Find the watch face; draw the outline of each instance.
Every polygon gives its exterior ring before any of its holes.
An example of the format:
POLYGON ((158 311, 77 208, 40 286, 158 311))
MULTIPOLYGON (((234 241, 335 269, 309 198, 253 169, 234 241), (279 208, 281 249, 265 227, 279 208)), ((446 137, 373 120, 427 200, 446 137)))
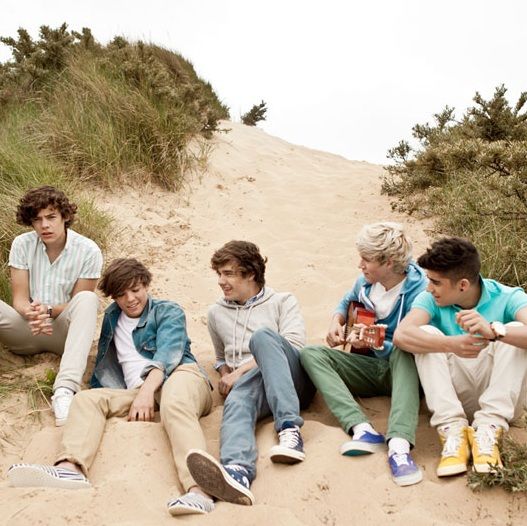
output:
POLYGON ((504 324, 500 322, 493 322, 491 326, 493 331, 495 334, 497 338, 503 338, 506 334, 506 328, 504 324))

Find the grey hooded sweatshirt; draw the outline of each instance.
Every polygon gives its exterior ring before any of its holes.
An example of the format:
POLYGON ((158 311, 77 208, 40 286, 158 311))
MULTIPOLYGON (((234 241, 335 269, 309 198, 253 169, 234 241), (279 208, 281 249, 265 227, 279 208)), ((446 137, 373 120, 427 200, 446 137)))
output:
POLYGON ((252 358, 249 348, 249 342, 252 335, 257 329, 269 328, 283 337, 296 349, 302 348, 305 344, 305 325, 296 298, 290 293, 278 293, 269 287, 265 287, 262 296, 255 301, 246 305, 240 305, 221 298, 208 309, 208 328, 216 354, 216 369, 225 364, 235 369, 252 358))

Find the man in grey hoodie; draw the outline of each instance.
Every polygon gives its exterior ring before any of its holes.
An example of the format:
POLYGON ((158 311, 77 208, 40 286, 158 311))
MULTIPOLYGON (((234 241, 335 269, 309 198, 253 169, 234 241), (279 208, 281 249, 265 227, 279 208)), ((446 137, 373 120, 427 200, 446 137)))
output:
POLYGON ((305 457, 300 429, 303 424, 299 409, 308 405, 316 390, 300 365, 299 352, 305 342, 305 327, 296 298, 291 293, 279 293, 264 285, 266 261, 255 244, 244 241, 231 241, 215 252, 211 260, 211 265, 218 275, 218 283, 224 294, 208 311, 208 326, 216 356, 216 370, 220 373, 219 392, 226 397, 221 430, 220 463, 203 450, 191 450, 187 457, 188 468, 203 490, 219 499, 240 504, 251 505, 255 502, 250 486, 255 477, 257 453, 255 434, 255 422, 272 414, 280 443, 271 448, 270 459, 274 462, 290 464, 302 461, 305 457))

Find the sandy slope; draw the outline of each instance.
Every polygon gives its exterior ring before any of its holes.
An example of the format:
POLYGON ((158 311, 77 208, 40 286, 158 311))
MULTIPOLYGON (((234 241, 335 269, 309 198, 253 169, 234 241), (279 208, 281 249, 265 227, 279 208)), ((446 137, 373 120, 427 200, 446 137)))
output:
MULTIPOLYGON (((205 324, 206 307, 218 297, 217 283, 208 263, 213 250, 232 238, 254 240, 269 258, 267 282, 276 289, 292 291, 300 300, 311 344, 323 341, 331 310, 358 274, 354 239, 362 224, 384 219, 405 221, 419 253, 427 243, 423 225, 392 213, 387 199, 379 195, 381 167, 288 144, 259 130, 225 122, 231 133, 219 135, 207 172, 192 181, 180 196, 153 187, 122 190, 112 196, 95 191, 100 206, 114 214, 116 234, 111 255, 137 255, 154 271, 154 294, 177 301, 185 309, 194 352, 214 378, 212 350, 205 324)), ((121 525, 171 524, 176 520, 194 524, 301 525, 394 524, 416 525, 467 524, 522 524, 527 512, 526 497, 512 497, 498 490, 476 495, 466 487, 464 477, 438 481, 434 471, 439 448, 435 433, 428 426, 426 412, 421 413, 415 459, 424 468, 425 480, 412 488, 399 488, 391 482, 384 454, 352 459, 339 456, 338 447, 347 438, 318 397, 305 416, 304 436, 307 455, 305 463, 292 467, 271 465, 266 453, 276 439, 269 420, 259 426, 257 434, 260 453, 257 478, 252 487, 258 502, 252 509, 220 503, 212 516, 174 519, 165 512, 165 501, 180 490, 164 432, 158 423, 128 423, 116 420, 110 421, 90 476, 95 488, 76 492, 57 490, 8 488, 5 481, 0 483, 0 523, 12 525, 44 524, 121 525)), ((54 428, 50 412, 42 412, 40 421, 26 417, 24 396, 12 397, 2 402, 0 444, 2 473, 14 460, 52 462, 62 430, 54 428)), ((211 453, 218 454, 221 401, 216 392, 213 412, 202 420, 211 453)), ((386 397, 362 401, 378 430, 385 430, 389 401, 386 397)), ((52 358, 48 355, 32 361, 28 374, 43 370, 52 358)), ((516 435, 526 437, 524 431, 512 430, 516 435)), ((12 359, 17 366, 24 360, 12 359)))

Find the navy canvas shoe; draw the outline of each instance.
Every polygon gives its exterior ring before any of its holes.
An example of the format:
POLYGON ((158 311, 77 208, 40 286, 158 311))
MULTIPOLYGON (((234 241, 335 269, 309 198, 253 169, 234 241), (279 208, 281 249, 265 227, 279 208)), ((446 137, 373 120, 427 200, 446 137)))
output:
POLYGON ((203 491, 221 500, 237 504, 248 505, 254 504, 254 497, 250 489, 250 482, 248 471, 242 466, 233 464, 223 465, 206 452, 199 450, 190 450, 186 458, 187 466, 193 478, 203 491))
POLYGON ((424 478, 421 470, 414 461, 409 453, 399 454, 393 452, 388 458, 393 480, 398 486, 407 486, 419 483, 424 478))
POLYGON ((290 422, 285 422, 278 434, 279 444, 272 447, 270 451, 270 458, 272 462, 279 463, 293 464, 305 460, 305 454, 303 448, 303 441, 301 436, 299 427, 290 422))

